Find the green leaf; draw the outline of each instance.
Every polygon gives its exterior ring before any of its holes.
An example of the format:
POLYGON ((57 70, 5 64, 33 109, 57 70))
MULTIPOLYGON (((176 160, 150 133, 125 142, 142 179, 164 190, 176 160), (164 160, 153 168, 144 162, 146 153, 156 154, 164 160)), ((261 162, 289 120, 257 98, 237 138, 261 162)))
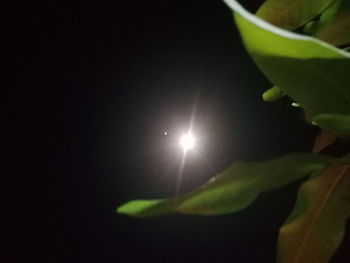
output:
POLYGON ((350 137, 350 115, 343 115, 325 114, 316 115, 312 122, 317 125, 322 128, 322 129, 333 133, 342 137, 350 137))
POLYGON ((350 215, 350 164, 338 163, 327 168, 304 183, 300 188, 296 205, 292 213, 280 230, 278 245, 279 252, 277 260, 281 263, 309 263, 313 262, 322 263, 328 263, 340 244, 343 238, 346 222, 350 215))
POLYGON ((317 38, 332 44, 338 46, 349 44, 350 44, 350 8, 347 9, 337 14, 331 22, 320 29, 314 36, 317 38))
POLYGON ((270 0, 266 0, 262 5, 257 12, 256 15, 269 22, 270 23, 282 28, 289 30, 293 30, 303 25, 324 11, 334 0, 270 0))
POLYGON ((338 14, 347 9, 350 7, 349 1, 347 0, 335 0, 320 16, 320 18, 316 21, 315 22, 315 26, 316 24, 318 30, 324 26, 330 23, 338 14))
POLYGON ((317 38, 327 42, 334 45, 341 45, 350 44, 350 0, 335 0, 321 15, 319 19, 310 22, 306 24, 303 31, 317 38))
POLYGON ((350 82, 350 54, 324 42, 318 40, 314 38, 297 34, 280 29, 253 15, 248 12, 239 4, 234 0, 224 0, 234 11, 235 20, 243 40, 245 46, 251 56, 260 69, 268 78, 271 82, 285 92, 305 110, 307 120, 310 121, 315 115, 324 113, 341 114, 350 114, 350 90, 348 86, 350 82))
POLYGON ((211 215, 218 214, 224 214, 241 210, 246 207, 255 200, 258 195, 262 192, 279 188, 314 172, 323 169, 330 158, 321 155, 304 153, 296 153, 287 155, 279 158, 262 162, 242 162, 236 163, 216 177, 210 180, 207 184, 191 193, 171 199, 132 201, 121 206, 116 210, 120 213, 141 217, 154 216, 175 212, 189 214, 211 215))
POLYGON ((141 217, 155 216, 160 215, 166 213, 171 213, 173 209, 173 207, 170 202, 167 201, 163 199, 159 199, 157 200, 137 200, 129 202, 117 208, 116 212, 123 214, 133 215, 141 217))

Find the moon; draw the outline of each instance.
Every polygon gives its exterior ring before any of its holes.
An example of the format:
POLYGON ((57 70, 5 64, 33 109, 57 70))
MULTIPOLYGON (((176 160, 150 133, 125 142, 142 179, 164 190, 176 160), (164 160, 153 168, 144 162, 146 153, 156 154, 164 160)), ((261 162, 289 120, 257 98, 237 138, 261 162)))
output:
POLYGON ((195 140, 194 136, 190 133, 186 133, 188 134, 185 134, 180 137, 180 142, 179 140, 180 146, 185 150, 183 151, 187 151, 194 148, 195 144, 195 140))

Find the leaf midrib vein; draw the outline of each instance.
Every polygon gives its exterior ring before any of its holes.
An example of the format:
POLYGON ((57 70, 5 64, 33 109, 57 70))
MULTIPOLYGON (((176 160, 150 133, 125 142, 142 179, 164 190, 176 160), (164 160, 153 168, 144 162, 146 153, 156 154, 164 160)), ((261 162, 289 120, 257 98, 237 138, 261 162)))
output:
POLYGON ((305 247, 306 242, 308 239, 314 227, 316 222, 320 216, 330 198, 336 189, 338 185, 345 175, 346 174, 346 170, 350 168, 350 165, 346 165, 342 171, 339 174, 334 183, 329 189, 329 190, 326 194, 324 199, 321 203, 314 217, 311 222, 309 229, 306 232, 304 238, 303 238, 299 249, 297 253, 297 255, 295 259, 295 263, 298 263, 305 247))

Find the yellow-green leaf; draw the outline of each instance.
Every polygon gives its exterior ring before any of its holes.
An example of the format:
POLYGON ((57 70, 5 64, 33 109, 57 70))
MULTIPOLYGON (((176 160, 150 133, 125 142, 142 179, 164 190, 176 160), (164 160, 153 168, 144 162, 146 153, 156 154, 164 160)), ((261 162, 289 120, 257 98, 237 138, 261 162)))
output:
POLYGON ((123 214, 136 215, 140 217, 155 216, 160 215, 166 213, 171 213, 173 209, 173 205, 169 202, 163 199, 159 199, 157 200, 137 200, 129 202, 117 208, 117 212, 121 214, 123 214))

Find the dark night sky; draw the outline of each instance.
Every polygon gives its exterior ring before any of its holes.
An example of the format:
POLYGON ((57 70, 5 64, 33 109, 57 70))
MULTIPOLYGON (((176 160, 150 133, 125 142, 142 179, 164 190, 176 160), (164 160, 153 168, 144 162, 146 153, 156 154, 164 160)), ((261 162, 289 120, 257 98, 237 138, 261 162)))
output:
MULTIPOLYGON (((209 217, 174 215, 145 220, 126 217, 115 213, 115 208, 128 200, 139 198, 156 198, 174 195, 179 164, 179 150, 171 145, 179 130, 187 127, 195 103, 197 103, 195 126, 201 138, 201 157, 193 154, 188 160, 180 190, 186 192, 200 185, 234 161, 241 160, 261 160, 292 151, 309 151, 317 130, 304 124, 300 110, 291 107, 288 98, 272 104, 261 102, 261 93, 271 86, 255 66, 243 48, 229 9, 220 1, 181 0, 121 1, 37 4, 22 7, 14 22, 15 62, 19 70, 15 80, 18 88, 11 91, 8 98, 16 117, 13 122, 15 140, 18 144, 15 171, 22 176, 16 190, 17 209, 15 250, 6 262, 246 262, 253 263, 274 262, 278 229, 292 207, 297 185, 292 185, 278 191, 264 194, 248 209, 232 215, 209 217)), ((255 10, 261 1, 248 1, 250 10, 255 10)), ((339 254, 339 263, 346 262, 344 249, 339 254)))

